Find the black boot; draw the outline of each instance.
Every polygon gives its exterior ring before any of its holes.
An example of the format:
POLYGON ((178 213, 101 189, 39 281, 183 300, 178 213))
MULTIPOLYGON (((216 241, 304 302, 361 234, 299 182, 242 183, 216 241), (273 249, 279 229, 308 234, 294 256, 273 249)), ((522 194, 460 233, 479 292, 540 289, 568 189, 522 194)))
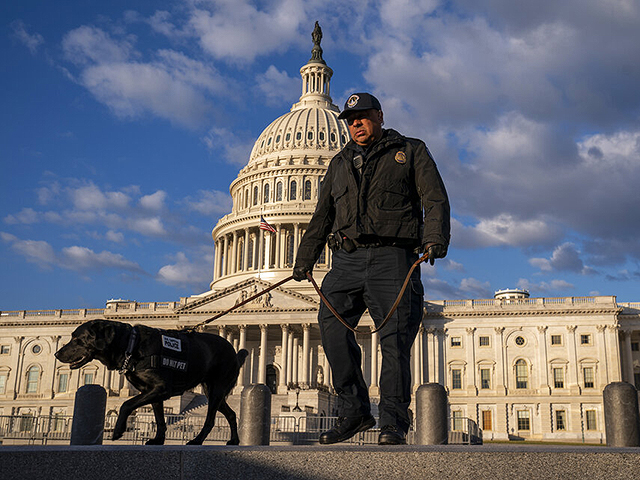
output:
POLYGON ((350 438, 357 433, 367 430, 375 425, 376 420, 370 413, 369 415, 356 417, 339 417, 335 426, 331 429, 321 434, 319 441, 320 444, 332 444, 344 441, 350 438))
POLYGON ((386 425, 381 428, 381 432, 379 436, 378 445, 402 445, 406 444, 406 438, 405 433, 401 429, 394 425, 386 425))

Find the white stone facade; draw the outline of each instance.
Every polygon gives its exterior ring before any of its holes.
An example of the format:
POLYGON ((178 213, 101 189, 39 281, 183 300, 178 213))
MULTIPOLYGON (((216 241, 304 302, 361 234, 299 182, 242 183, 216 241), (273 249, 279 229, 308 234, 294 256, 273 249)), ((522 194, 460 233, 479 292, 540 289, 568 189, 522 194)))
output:
MULTIPOLYGON (((331 69, 321 60, 313 60, 301 68, 303 87, 301 100, 264 130, 257 140, 248 163, 230 185, 234 208, 211 231, 215 245, 214 275, 209 291, 173 302, 141 303, 120 300, 107 302, 106 308, 89 310, 0 311, 0 415, 71 415, 75 391, 86 383, 101 383, 108 392, 108 411, 114 412, 133 392, 121 374, 109 371, 95 361, 74 372, 52 356, 78 325, 90 319, 103 318, 170 329, 194 326, 291 275, 295 252, 315 207, 320 181, 331 159, 348 141, 348 130, 330 96, 331 69), (273 227, 275 233, 258 228, 262 216, 273 227)), ((426 302, 423 323, 413 348, 412 362, 414 389, 426 382, 439 382, 447 388, 452 418, 469 417, 483 429, 485 439, 539 439, 553 441, 604 442, 603 389, 608 383, 621 380, 640 384, 640 303, 619 305, 614 297, 529 298, 522 290, 499 291, 494 299, 426 302)), ((225 336, 237 349, 246 348, 250 353, 229 403, 238 410, 240 391, 250 383, 267 383, 273 391, 273 415, 291 411, 296 404, 311 414, 332 415, 331 373, 323 353, 316 317, 320 301, 308 282, 289 282, 206 326, 205 330, 225 336)), ((378 381, 381 360, 377 333, 357 335, 363 352, 363 368, 374 404, 379 394, 378 381)), ((331 253, 327 247, 313 272, 318 283, 331 267, 331 253)), ((167 408, 174 413, 182 412, 193 395, 168 401, 167 408)), ((366 314, 359 327, 371 330, 373 322, 366 314)))

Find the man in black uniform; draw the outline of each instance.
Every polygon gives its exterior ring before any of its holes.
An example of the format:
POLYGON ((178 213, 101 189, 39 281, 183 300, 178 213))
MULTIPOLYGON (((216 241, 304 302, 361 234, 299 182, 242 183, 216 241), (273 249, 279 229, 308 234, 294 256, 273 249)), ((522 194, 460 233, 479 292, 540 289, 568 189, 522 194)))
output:
MULTIPOLYGON (((320 188, 317 207, 299 247, 293 272, 293 278, 301 282, 312 269, 327 240, 334 251, 332 268, 323 281, 322 292, 346 322, 355 327, 367 307, 375 324, 379 325, 390 310, 412 265, 418 258, 417 252, 428 252, 430 262, 446 256, 450 234, 450 208, 445 188, 432 157, 422 141, 405 137, 393 130, 383 129, 383 114, 379 101, 367 92, 350 95, 339 118, 346 119, 352 140, 332 159, 320 188)), ((404 444, 410 423, 408 411, 411 395, 410 352, 422 318, 423 292, 419 269, 414 269, 410 283, 396 311, 380 332, 382 359, 379 408, 381 429, 379 445, 404 444)), ((333 372, 333 385, 339 397, 338 408, 339 419, 335 427, 320 436, 319 443, 328 444, 340 442, 375 425, 375 419, 371 414, 367 386, 361 370, 361 351, 353 334, 322 303, 319 310, 319 323, 323 346, 333 372)))

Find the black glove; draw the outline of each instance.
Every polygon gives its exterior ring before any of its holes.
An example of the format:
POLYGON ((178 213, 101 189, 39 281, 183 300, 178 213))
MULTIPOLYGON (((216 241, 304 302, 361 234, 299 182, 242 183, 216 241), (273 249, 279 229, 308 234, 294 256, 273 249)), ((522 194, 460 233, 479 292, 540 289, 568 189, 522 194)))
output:
POLYGON ((429 261, 430 265, 434 265, 435 258, 444 258, 447 254, 447 246, 440 244, 427 244, 425 247, 425 251, 429 256, 429 261))
POLYGON ((311 273, 312 271, 312 267, 306 266, 295 266, 293 270, 293 278, 294 280, 299 282, 303 280, 307 279, 307 272, 311 273))

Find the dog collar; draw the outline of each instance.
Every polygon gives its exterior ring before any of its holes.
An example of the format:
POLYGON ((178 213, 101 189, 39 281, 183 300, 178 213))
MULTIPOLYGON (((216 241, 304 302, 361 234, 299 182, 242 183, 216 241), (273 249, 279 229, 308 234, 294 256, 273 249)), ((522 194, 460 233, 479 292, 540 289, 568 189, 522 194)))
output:
POLYGON ((139 334, 137 326, 134 326, 131 331, 127 348, 125 354, 125 358, 123 363, 119 371, 122 375, 123 374, 130 370, 134 370, 129 365, 131 361, 132 356, 138 340, 139 334))

